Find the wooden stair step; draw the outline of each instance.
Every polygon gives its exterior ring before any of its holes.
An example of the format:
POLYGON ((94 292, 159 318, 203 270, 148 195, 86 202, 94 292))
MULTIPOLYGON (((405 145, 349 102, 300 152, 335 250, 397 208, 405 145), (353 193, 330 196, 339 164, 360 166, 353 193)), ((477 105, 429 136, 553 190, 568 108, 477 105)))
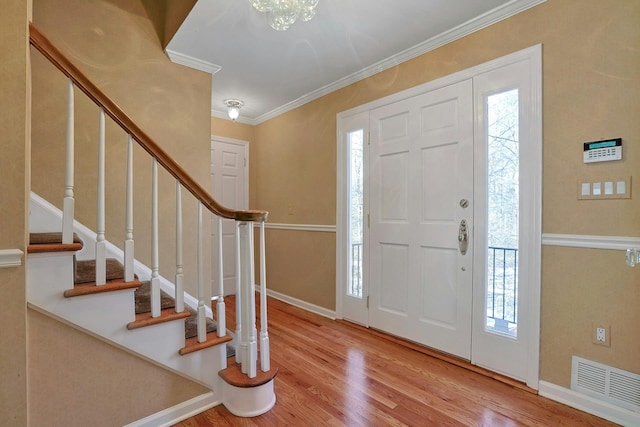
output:
POLYGON ((48 233, 30 233, 30 237, 29 244, 27 248, 28 253, 62 252, 75 251, 80 251, 83 247, 83 243, 77 234, 74 233, 73 238, 73 243, 67 244, 62 244, 62 232, 50 232, 48 233))
POLYGON ((267 383, 276 377, 280 369, 272 364, 270 371, 264 372, 260 369, 258 361, 256 378, 248 378, 246 374, 242 373, 241 365, 235 361, 235 357, 227 359, 228 368, 219 371, 219 376, 226 382, 232 386, 246 388, 253 387, 257 387, 267 383))
POLYGON ((198 342, 197 336, 185 340, 185 346, 179 350, 179 354, 184 355, 200 350, 224 343, 232 341, 232 337, 228 335, 222 337, 218 337, 216 331, 207 333, 207 338, 205 342, 198 342))
POLYGON ((151 312, 142 313, 136 314, 136 320, 127 324, 127 329, 131 330, 144 327, 155 325, 175 320, 184 319, 190 317, 190 312, 186 310, 177 314, 173 308, 169 308, 162 310, 159 317, 152 317, 151 312))
POLYGON ((122 279, 117 279, 106 282, 104 285, 97 286, 95 282, 89 282, 75 285, 74 288, 66 290, 64 293, 65 298, 108 292, 138 288, 141 284, 141 282, 137 280, 130 282, 126 282, 122 279))

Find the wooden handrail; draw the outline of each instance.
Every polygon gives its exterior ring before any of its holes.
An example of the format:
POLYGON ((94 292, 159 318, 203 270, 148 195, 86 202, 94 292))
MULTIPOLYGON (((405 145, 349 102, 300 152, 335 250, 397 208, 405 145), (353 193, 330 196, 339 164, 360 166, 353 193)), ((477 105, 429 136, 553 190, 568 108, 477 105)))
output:
POLYGON ((30 43, 35 48, 63 73, 83 92, 95 103, 141 146, 146 152, 157 160, 159 164, 173 176, 197 199, 211 212, 222 217, 242 221, 266 221, 269 212, 256 210, 236 210, 225 207, 220 204, 148 135, 112 100, 103 92, 81 71, 44 35, 30 22, 30 43))

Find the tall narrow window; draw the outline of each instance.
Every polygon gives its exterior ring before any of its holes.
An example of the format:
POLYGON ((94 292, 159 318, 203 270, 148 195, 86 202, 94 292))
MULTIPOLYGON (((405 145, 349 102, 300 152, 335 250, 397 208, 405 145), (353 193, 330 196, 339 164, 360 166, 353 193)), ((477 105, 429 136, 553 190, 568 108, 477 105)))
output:
POLYGON ((488 125, 487 130, 488 182, 488 237, 486 303, 486 330, 517 337, 518 299, 519 195, 519 98, 517 89, 491 95, 487 97, 487 113, 488 125))
POLYGON ((347 294, 352 297, 363 298, 362 286, 363 222, 363 139, 364 131, 361 129, 349 133, 348 137, 350 164, 349 207, 349 246, 351 250, 349 260, 349 268, 351 272, 347 289, 347 294))

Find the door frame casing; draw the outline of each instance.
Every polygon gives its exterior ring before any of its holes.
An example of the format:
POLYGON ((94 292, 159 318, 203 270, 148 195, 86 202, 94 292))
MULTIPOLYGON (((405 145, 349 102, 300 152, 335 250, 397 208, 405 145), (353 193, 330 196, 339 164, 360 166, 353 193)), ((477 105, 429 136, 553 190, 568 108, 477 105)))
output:
MULTIPOLYGON (((531 172, 532 182, 528 190, 533 192, 531 206, 535 208, 529 219, 531 233, 527 277, 529 283, 528 296, 529 311, 527 321, 529 326, 528 341, 531 356, 527 362, 527 372, 526 385, 537 390, 539 379, 539 359, 541 268, 542 164, 542 45, 539 44, 499 58, 370 102, 337 114, 337 126, 336 139, 337 143, 336 222, 336 318, 343 319, 343 296, 347 283, 346 258, 347 254, 346 247, 348 236, 346 187, 349 170, 343 138, 344 132, 342 123, 351 116, 363 113, 379 107, 403 100, 459 82, 513 63, 528 60, 531 67, 532 102, 531 109, 531 118, 532 128, 528 136, 534 146, 535 157, 526 160, 532 163, 526 166, 531 172)), ((365 211, 365 219, 369 212, 365 211)))

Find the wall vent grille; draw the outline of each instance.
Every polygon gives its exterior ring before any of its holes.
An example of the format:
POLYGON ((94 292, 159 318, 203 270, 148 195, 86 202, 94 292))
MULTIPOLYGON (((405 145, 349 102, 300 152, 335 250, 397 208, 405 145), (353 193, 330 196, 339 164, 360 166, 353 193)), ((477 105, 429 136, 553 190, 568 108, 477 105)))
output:
POLYGON ((636 412, 640 412, 640 375, 608 366, 600 363, 591 361, 573 355, 572 361, 571 390, 579 392, 636 412))

